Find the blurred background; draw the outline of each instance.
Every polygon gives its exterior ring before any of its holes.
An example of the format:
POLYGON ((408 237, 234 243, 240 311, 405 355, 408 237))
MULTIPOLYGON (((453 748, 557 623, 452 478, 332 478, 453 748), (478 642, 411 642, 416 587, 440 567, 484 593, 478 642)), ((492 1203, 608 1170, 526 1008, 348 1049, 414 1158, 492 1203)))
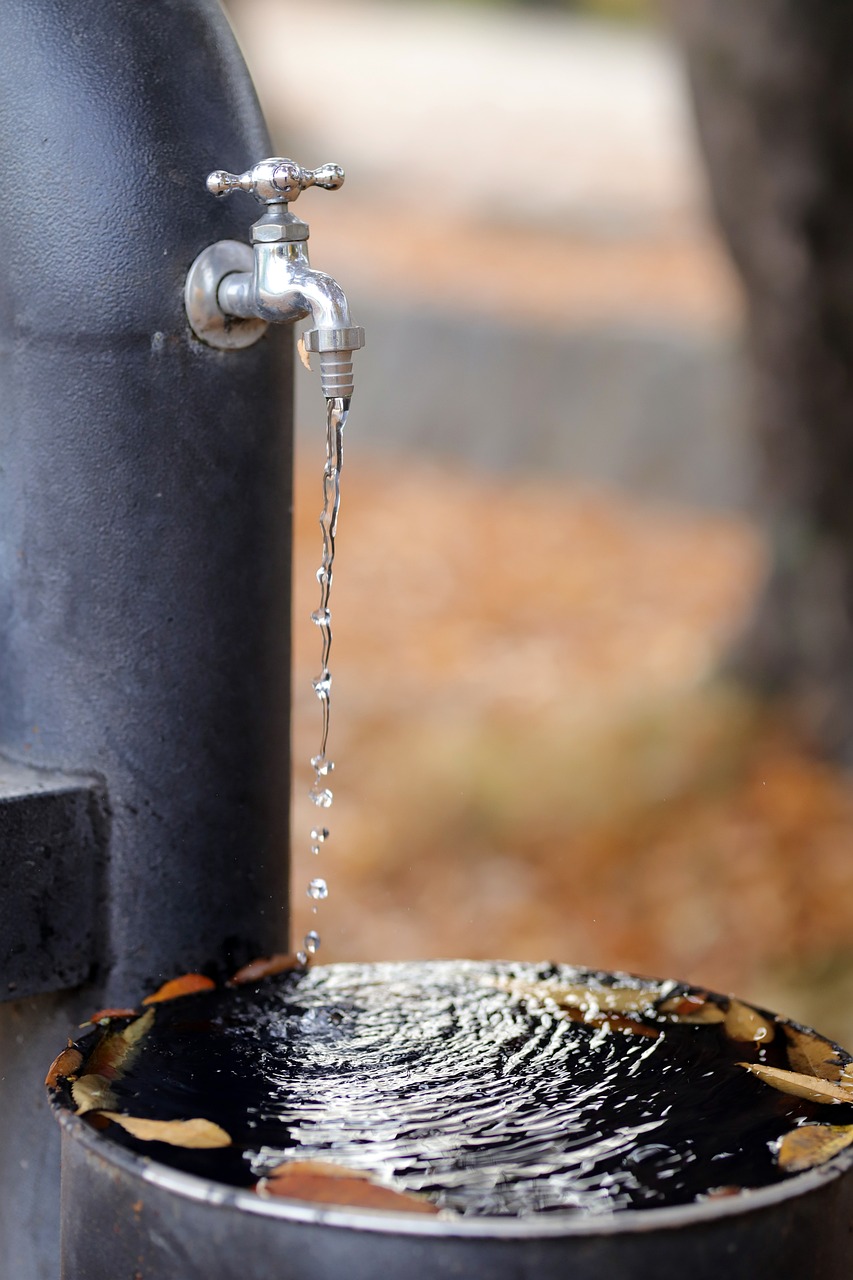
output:
MULTIPOLYGON (((844 319, 831 257, 846 252, 818 215, 840 207, 817 102, 827 95, 814 67, 840 34, 820 25, 821 0, 799 31, 781 0, 763 0, 738 17, 723 0, 687 0, 667 17, 641 0, 552 5, 376 0, 231 0, 229 9, 280 152, 310 166, 333 159, 348 170, 344 191, 302 196, 314 265, 340 279, 367 334, 349 426, 334 591, 331 836, 318 860, 308 851, 317 813, 306 799, 320 715, 310 684, 320 659, 314 609, 325 428, 317 378, 300 372, 296 476, 294 939, 317 927, 324 960, 458 956, 555 960, 681 977, 779 1008, 853 1045, 853 801, 845 768, 853 735, 844 489, 850 386, 829 319, 844 319), (331 894, 314 916, 304 887, 313 874, 327 878, 331 894)), ((238 170, 254 157, 221 157, 238 170)))

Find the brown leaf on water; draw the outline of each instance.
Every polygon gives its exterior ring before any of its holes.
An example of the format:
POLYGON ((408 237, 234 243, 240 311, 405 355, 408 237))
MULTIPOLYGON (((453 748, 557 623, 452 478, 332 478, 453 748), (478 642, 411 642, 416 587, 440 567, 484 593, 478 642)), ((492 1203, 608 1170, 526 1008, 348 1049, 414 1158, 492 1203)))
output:
POLYGON ((764 1083, 784 1093, 821 1104, 853 1103, 853 1088, 844 1086, 810 1075, 757 1064, 741 1063, 739 1065, 756 1076, 764 1083))
POLYGON ((636 1013, 654 1014, 654 1003, 660 994, 657 989, 626 986, 607 986, 595 987, 583 983, 569 984, 550 979, 532 982, 513 978, 497 978, 494 984, 515 998, 528 998, 555 1004, 563 1011, 578 1011, 586 1017, 590 1015, 595 1018, 610 1013, 621 1015, 636 1013))
POLYGON ((96 1044, 86 1063, 86 1071, 112 1079, 118 1078, 137 1056, 142 1040, 150 1029, 155 1017, 155 1009, 151 1009, 119 1031, 107 1031, 96 1044))
POLYGON ((102 1114, 140 1140, 161 1142, 181 1148, 202 1149, 224 1148, 231 1145, 231 1139, 228 1133, 215 1123, 202 1118, 165 1120, 165 1121, 133 1117, 110 1110, 104 1110, 102 1114))
POLYGON ((83 1076, 73 1082, 71 1086, 72 1095, 76 1108, 76 1114, 83 1115, 91 1111, 99 1111, 111 1108, 116 1105, 116 1099, 111 1089, 110 1080, 101 1075, 91 1073, 83 1076))
POLYGON ((137 1008, 132 1008, 124 1007, 122 1008, 108 1008, 97 1010, 85 1023, 79 1024, 83 1027, 115 1019, 133 1017, 137 1015, 137 1008))
POLYGON ((661 1033, 661 1028, 649 1026, 633 1018, 616 1014, 605 1013, 594 1015, 587 1013, 582 1020, 585 1025, 602 1028, 610 1032, 618 1031, 647 1038, 658 1038, 661 1033))
POLYGON ((83 1121, 90 1127, 96 1130, 101 1131, 108 1129, 110 1123, 102 1112, 93 1110, 85 1113, 82 1117, 83 1121))
POLYGON ((781 1142, 778 1154, 778 1163, 783 1170, 790 1173, 801 1172, 824 1163, 853 1143, 853 1126, 804 1125, 786 1134, 781 1142))
POLYGON ((281 1178, 292 1175, 350 1179, 355 1177, 370 1180, 370 1175, 366 1173, 322 1159, 306 1160, 285 1162, 273 1169, 266 1177, 271 1179, 281 1178))
POLYGON ((83 1054, 75 1048, 67 1047, 54 1060, 49 1069, 44 1083, 48 1088, 55 1089, 59 1087, 59 1080, 73 1078, 83 1063, 83 1054))
POLYGON ((230 984, 238 985, 258 982, 264 978, 301 967, 295 955, 281 953, 266 957, 257 958, 240 968, 230 979, 230 984))
POLYGON ((369 1175, 322 1161, 298 1161, 281 1165, 257 1183, 256 1190, 259 1195, 290 1198, 309 1202, 342 1206, 436 1215, 439 1211, 436 1205, 420 1197, 373 1182, 369 1175))
POLYGON ((188 973, 165 983, 156 991, 141 1001, 146 1006, 202 991, 215 989, 215 982, 205 975, 194 973, 188 973))
POLYGON ((775 1032, 773 1023, 751 1007, 732 997, 729 1002, 729 1007, 725 1015, 725 1032, 729 1039, 739 1042, 748 1043, 750 1042, 768 1044, 774 1037, 775 1032))
POLYGON ((671 997, 658 1005, 658 1012, 684 1023, 700 1025, 722 1023, 726 1018, 726 1012, 704 992, 690 992, 671 997))
POLYGON ((734 1197, 742 1193, 743 1188, 735 1185, 722 1185, 708 1190, 702 1198, 712 1200, 734 1197))
POLYGON ((659 1029, 644 1024, 638 1020, 640 1015, 654 1015, 654 1001, 660 993, 655 989, 625 986, 610 986, 594 987, 587 984, 567 984, 548 979, 536 982, 499 978, 495 984, 517 999, 530 999, 553 1006, 572 1020, 611 1032, 619 1031, 655 1039, 660 1034, 659 1029))
POLYGON ((585 1006, 591 1012, 622 1014, 643 1013, 653 1013, 655 1000, 659 993, 656 989, 615 986, 587 989, 585 1006))
POLYGON ((784 1029, 788 1044, 788 1060, 793 1069, 806 1075, 810 1075, 835 1083, 842 1083, 846 1068, 842 1058, 836 1048, 828 1041, 812 1033, 800 1029, 790 1024, 786 1024, 784 1029))

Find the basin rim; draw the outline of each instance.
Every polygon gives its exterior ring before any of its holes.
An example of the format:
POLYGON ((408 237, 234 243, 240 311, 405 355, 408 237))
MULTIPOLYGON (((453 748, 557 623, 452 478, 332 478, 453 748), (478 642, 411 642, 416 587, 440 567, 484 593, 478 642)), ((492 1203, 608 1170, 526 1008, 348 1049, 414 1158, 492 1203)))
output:
POLYGON ((280 1197, 262 1197, 251 1191, 176 1170, 149 1157, 133 1153, 113 1142, 105 1132, 95 1130, 55 1098, 51 1103, 63 1131, 63 1140, 80 1142, 90 1157, 113 1166, 123 1174, 196 1203, 302 1224, 396 1235, 515 1240, 566 1237, 600 1237, 683 1229, 770 1208, 818 1190, 853 1170, 853 1148, 849 1148, 822 1165, 771 1185, 742 1191, 737 1195, 676 1206, 593 1214, 580 1212, 539 1214, 520 1217, 451 1217, 316 1205, 280 1197))

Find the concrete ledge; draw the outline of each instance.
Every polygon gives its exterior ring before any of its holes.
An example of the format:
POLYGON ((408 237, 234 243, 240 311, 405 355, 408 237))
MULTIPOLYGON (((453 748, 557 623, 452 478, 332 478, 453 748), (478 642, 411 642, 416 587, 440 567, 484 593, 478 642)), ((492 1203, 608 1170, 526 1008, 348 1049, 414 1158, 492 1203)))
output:
POLYGON ((21 998, 76 987, 89 976, 96 958, 98 895, 106 849, 105 801, 101 790, 89 780, 35 770, 0 760, 0 1000, 21 998))

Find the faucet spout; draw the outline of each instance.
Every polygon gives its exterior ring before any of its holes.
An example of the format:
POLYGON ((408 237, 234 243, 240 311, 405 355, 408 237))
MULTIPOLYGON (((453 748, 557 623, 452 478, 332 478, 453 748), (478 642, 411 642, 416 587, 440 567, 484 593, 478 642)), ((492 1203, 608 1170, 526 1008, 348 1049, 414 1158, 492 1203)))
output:
POLYGON ((185 289, 188 318, 195 334, 211 345, 226 348, 249 346, 261 336, 270 322, 291 324, 308 317, 312 325, 304 335, 305 350, 319 354, 322 391, 325 397, 350 399, 353 392, 352 353, 364 345, 364 329, 353 324, 347 298, 341 286, 330 276, 311 267, 307 250, 308 226, 289 211, 289 205, 307 185, 337 189, 344 181, 340 166, 326 165, 315 171, 304 171, 292 161, 274 158, 261 162, 242 176, 218 171, 208 177, 208 190, 221 197, 233 190, 248 190, 266 207, 263 215, 252 227, 252 248, 235 241, 221 241, 201 253, 190 271, 185 289))

